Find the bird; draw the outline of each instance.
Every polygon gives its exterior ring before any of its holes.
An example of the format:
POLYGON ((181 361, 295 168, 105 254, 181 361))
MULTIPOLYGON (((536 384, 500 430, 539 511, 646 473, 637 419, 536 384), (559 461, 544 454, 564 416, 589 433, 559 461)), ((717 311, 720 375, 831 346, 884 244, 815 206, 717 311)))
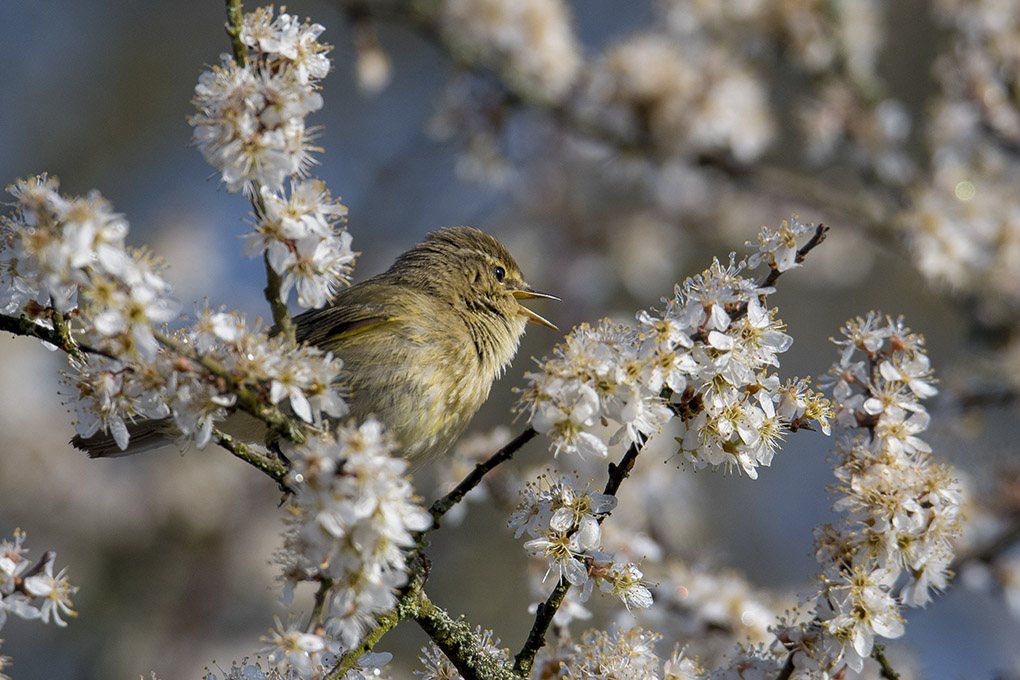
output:
MULTIPOLYGON (((432 231, 425 240, 398 256, 389 270, 337 292, 327 306, 294 316, 296 341, 330 351, 343 360, 344 385, 351 418, 359 422, 375 417, 395 440, 396 451, 415 466, 437 459, 452 447, 489 394, 493 383, 511 363, 529 322, 557 330, 555 325, 522 304, 522 300, 560 298, 531 288, 508 249, 494 237, 473 227, 455 226, 432 231)), ((170 418, 134 421, 128 425, 132 438, 124 451, 105 433, 72 439, 72 445, 87 452, 90 457, 112 457, 132 454, 169 444, 176 435, 170 418)), ((265 438, 266 425, 243 411, 236 411, 216 426, 243 440, 257 443, 265 438)))

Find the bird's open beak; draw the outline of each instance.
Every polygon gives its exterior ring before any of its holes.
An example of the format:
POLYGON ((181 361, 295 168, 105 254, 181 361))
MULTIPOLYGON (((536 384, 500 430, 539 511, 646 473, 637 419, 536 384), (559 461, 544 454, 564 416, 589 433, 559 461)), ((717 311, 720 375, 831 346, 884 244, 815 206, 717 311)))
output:
POLYGON ((520 313, 530 321, 558 331, 558 327, 553 324, 541 316, 520 304, 520 300, 539 298, 560 301, 559 297, 527 289, 525 290, 516 290, 511 293, 519 302, 520 313))

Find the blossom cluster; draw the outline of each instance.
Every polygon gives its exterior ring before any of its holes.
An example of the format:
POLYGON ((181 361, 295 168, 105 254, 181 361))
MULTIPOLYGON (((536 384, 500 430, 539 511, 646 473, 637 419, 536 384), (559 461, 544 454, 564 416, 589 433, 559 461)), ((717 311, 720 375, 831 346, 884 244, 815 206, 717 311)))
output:
POLYGON ((279 296, 286 301, 291 289, 296 287, 298 305, 310 308, 322 308, 340 286, 348 284, 355 256, 351 248, 352 237, 349 232, 336 226, 336 221, 345 217, 348 209, 332 198, 322 182, 317 180, 292 181, 289 195, 278 194, 263 186, 261 190, 262 205, 255 222, 254 229, 246 235, 244 254, 252 256, 265 254, 268 264, 283 277, 279 296))
POLYGON ((282 277, 281 296, 285 301, 291 289, 296 287, 300 306, 321 308, 340 285, 347 284, 354 257, 350 234, 336 224, 345 218, 348 209, 332 198, 321 181, 298 180, 314 161, 305 117, 322 106, 317 82, 329 72, 328 46, 317 41, 324 28, 318 24, 301 23, 292 15, 282 12, 274 18, 272 8, 261 8, 243 17, 238 38, 248 51, 240 63, 225 54, 219 64, 202 73, 193 98, 198 112, 191 119, 195 142, 205 158, 219 173, 228 191, 246 190, 256 206, 254 230, 247 236, 246 255, 265 255, 269 266, 282 277))
POLYGON ((838 422, 851 432, 839 444, 835 509, 845 513, 838 522, 816 529, 816 556, 823 569, 814 622, 781 633, 784 643, 799 656, 795 659, 799 669, 813 664, 828 670, 842 663, 859 672, 877 637, 895 638, 903 634, 902 606, 922 606, 930 600, 930 591, 947 587, 953 553, 951 542, 962 529, 961 490, 950 469, 931 460, 929 445, 919 437, 930 419, 920 400, 936 393, 922 337, 909 331, 901 321, 873 312, 848 322, 843 329, 842 352, 826 378, 833 392, 838 422))
POLYGON ((228 191, 251 190, 256 184, 277 192, 282 191, 287 177, 304 173, 312 163, 310 133, 305 124, 305 116, 323 106, 317 82, 329 72, 328 46, 317 42, 325 27, 318 24, 301 23, 295 16, 282 12, 274 18, 272 8, 261 8, 243 17, 239 38, 248 51, 240 63, 228 55, 221 56, 221 63, 203 72, 195 89, 194 104, 198 112, 189 120, 194 128, 194 142, 208 163, 217 169, 228 191))
POLYGON ((527 552, 548 562, 546 577, 554 573, 557 578, 581 588, 581 601, 586 600, 596 584, 603 593, 617 595, 627 608, 643 609, 651 605, 652 599, 639 568, 633 564, 619 562, 601 550, 601 521, 616 505, 616 497, 584 489, 578 492, 569 479, 561 478, 554 482, 543 476, 536 482, 527 484, 521 493, 522 499, 508 521, 517 539, 526 533, 533 538, 523 544, 527 552))
POLYGON ((235 385, 250 388, 266 405, 285 406, 308 424, 319 424, 324 414, 337 418, 348 410, 335 385, 340 377, 341 361, 313 347, 291 348, 259 324, 249 329, 242 316, 203 309, 194 326, 171 334, 158 327, 176 314, 177 305, 153 258, 124 246, 129 224, 96 192, 85 198, 60 195, 57 179, 43 175, 16 183, 9 190, 17 200, 10 215, 3 217, 4 242, 0 245, 0 292, 3 314, 24 315, 52 331, 58 318, 66 325, 68 336, 89 351, 90 358, 72 357, 74 372, 64 375, 65 392, 77 413, 77 433, 86 438, 101 430, 111 433, 119 449, 128 448, 132 420, 171 418, 182 444, 193 442, 202 447, 210 440, 213 423, 236 404, 235 385), (213 362, 217 371, 202 362, 213 362))
MULTIPOLYGON (((61 617, 73 617, 78 615, 72 608, 71 596, 79 589, 68 581, 66 567, 54 575, 53 568, 56 555, 52 552, 45 553, 41 562, 35 564, 26 557, 27 549, 24 544, 26 533, 16 528, 12 540, 0 540, 0 630, 10 614, 28 620, 39 620, 46 624, 52 620, 57 626, 64 627, 68 623, 61 617)), ((7 678, 2 672, 10 658, 0 655, 0 678, 7 678)))
POLYGON ((129 224, 95 191, 84 197, 70 197, 59 193, 59 180, 44 174, 14 183, 7 188, 15 200, 11 213, 0 218, 0 313, 26 316, 52 330, 55 314, 68 315, 72 310, 84 332, 83 343, 112 355, 152 360, 158 347, 152 327, 169 320, 177 313, 177 302, 170 296, 170 286, 161 275, 161 265, 143 252, 130 250, 124 246, 129 224))
MULTIPOLYGON (((675 415, 681 422, 680 460, 699 469, 707 465, 736 467, 754 478, 760 465, 768 465, 784 432, 814 421, 827 433, 829 405, 802 380, 783 382, 767 368, 778 366, 778 356, 793 344, 776 312, 765 308, 761 299, 771 291, 741 275, 747 264, 732 261, 725 267, 715 260, 709 269, 679 285, 663 312, 641 311, 637 316, 637 327, 621 326, 607 320, 595 327, 579 326, 555 349, 553 358, 540 361, 540 370, 526 375, 530 385, 524 389, 517 409, 527 413, 534 429, 552 436, 556 451, 607 456, 609 447, 592 429, 602 423, 615 422, 620 426, 609 443, 622 440, 639 445, 675 415)), ((755 259, 781 271, 797 264, 786 252, 813 227, 795 221, 774 234, 765 229, 755 259)))
POLYGON ((282 559, 288 595, 299 581, 318 581, 326 589, 323 627, 327 635, 346 647, 354 645, 373 624, 375 615, 396 606, 396 590, 407 582, 404 550, 415 544, 414 533, 431 527, 431 516, 417 504, 407 473, 407 461, 393 456, 394 445, 376 421, 370 420, 360 425, 351 425, 338 429, 335 436, 324 435, 288 452, 294 463, 284 482, 294 491, 288 502, 289 522, 282 559))

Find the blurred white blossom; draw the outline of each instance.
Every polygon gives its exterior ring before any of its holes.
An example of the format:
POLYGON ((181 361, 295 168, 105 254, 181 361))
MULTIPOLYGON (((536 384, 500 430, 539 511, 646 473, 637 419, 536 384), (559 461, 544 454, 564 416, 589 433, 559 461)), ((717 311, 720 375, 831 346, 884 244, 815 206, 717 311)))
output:
POLYGON ((559 0, 442 0, 438 5, 438 29, 455 52, 461 52, 498 70, 519 93, 543 101, 556 102, 568 92, 574 81, 581 62, 580 50, 571 26, 567 4, 559 0))
POLYGON ((650 33, 637 35, 610 48, 588 71, 578 109, 580 117, 631 142, 642 143, 646 133, 654 149, 662 155, 675 156, 705 153, 726 153, 742 164, 757 160, 772 140, 775 126, 760 79, 728 51, 703 44, 650 33))

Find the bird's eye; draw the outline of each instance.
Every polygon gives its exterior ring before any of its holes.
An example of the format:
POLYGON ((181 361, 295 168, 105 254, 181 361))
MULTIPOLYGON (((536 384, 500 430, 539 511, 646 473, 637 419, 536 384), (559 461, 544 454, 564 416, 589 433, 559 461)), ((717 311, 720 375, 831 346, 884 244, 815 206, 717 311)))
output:
POLYGON ((503 282, 506 274, 505 270, 502 266, 496 265, 493 271, 498 282, 503 282))

